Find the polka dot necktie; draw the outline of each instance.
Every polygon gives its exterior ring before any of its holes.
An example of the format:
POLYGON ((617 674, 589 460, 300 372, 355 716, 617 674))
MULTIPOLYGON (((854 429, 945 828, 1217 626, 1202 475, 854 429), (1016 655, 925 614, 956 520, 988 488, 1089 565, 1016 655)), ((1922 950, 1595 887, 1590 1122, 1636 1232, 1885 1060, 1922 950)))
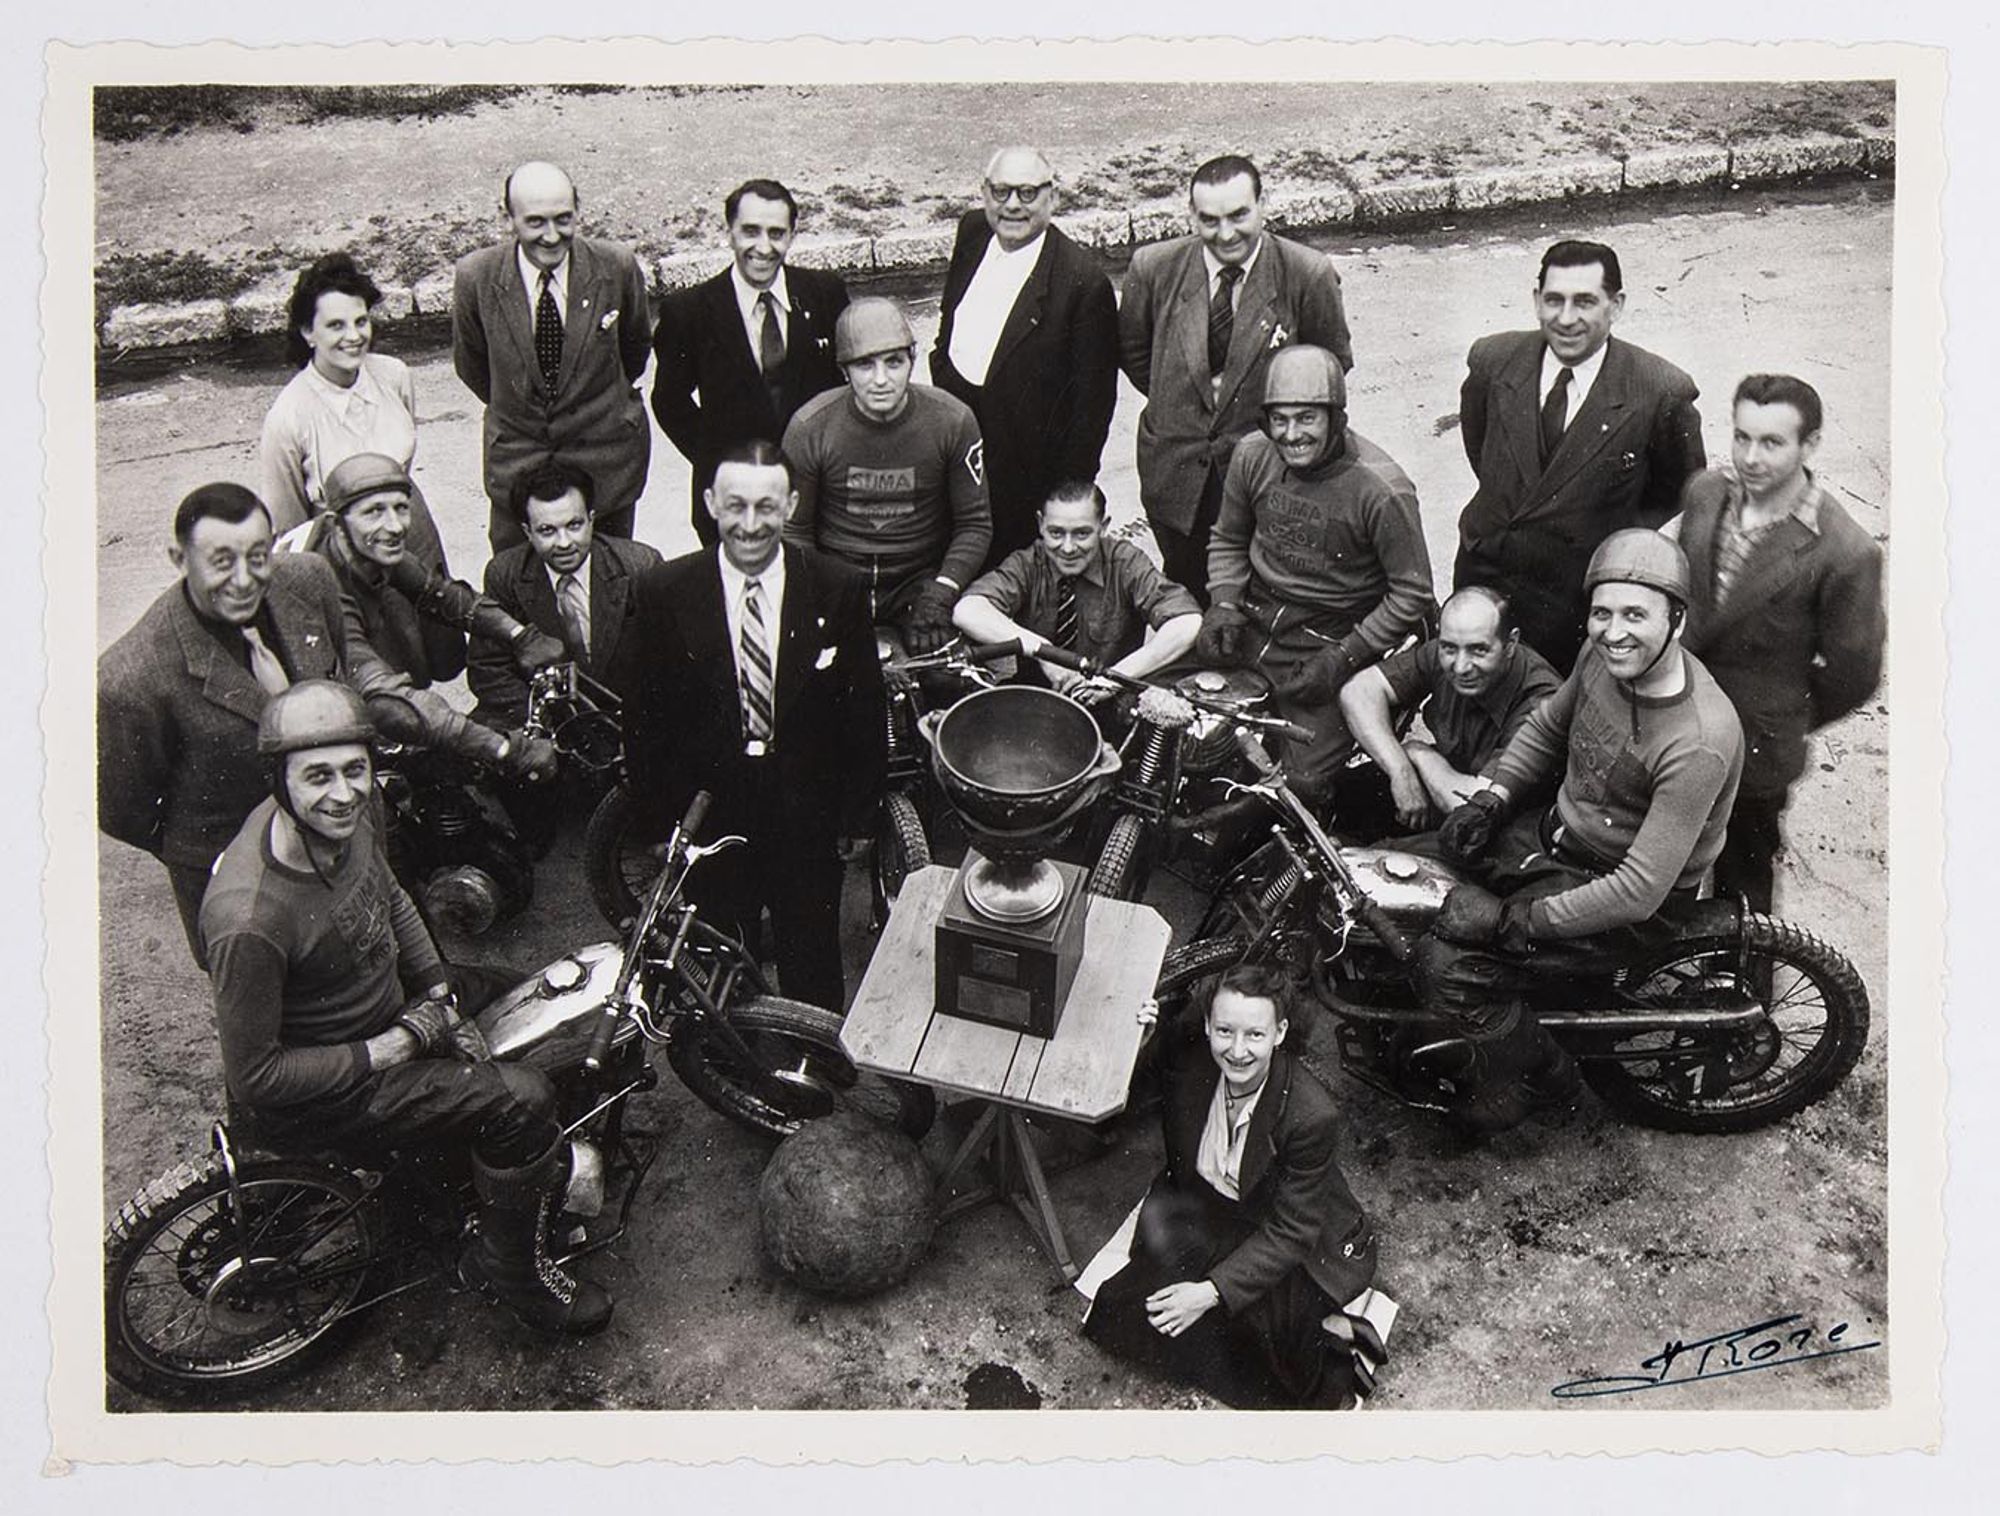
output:
POLYGON ((551 274, 544 270, 537 304, 534 339, 537 359, 544 385, 553 391, 559 375, 562 355, 563 333, 561 316, 553 291, 551 274))

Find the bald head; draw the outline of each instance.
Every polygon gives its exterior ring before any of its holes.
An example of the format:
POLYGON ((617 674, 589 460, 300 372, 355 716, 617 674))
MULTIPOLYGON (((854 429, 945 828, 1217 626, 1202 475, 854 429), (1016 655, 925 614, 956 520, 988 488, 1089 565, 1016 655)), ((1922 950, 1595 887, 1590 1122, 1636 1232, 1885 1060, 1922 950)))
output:
POLYGON ((981 188, 986 219, 1000 245, 1009 250, 1026 246, 1045 232, 1053 212, 1053 171, 1041 152, 1031 147, 1016 146, 999 148, 989 159, 981 188))
POLYGON ((523 253, 534 267, 549 272, 561 267, 568 255, 575 230, 577 198, 573 183, 565 172, 550 162, 534 161, 522 164, 510 174, 503 189, 503 207, 523 253))

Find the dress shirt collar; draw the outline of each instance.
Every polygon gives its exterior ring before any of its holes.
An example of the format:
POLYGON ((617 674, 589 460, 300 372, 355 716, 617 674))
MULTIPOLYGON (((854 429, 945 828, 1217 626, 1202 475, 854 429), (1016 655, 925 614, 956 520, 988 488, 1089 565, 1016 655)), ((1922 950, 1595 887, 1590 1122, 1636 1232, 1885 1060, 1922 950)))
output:
POLYGON ((351 398, 372 406, 380 403, 381 393, 365 354, 352 385, 342 386, 328 379, 309 358, 305 368, 309 385, 332 404, 344 407, 351 398))
MULTIPOLYGON (((1207 285, 1211 294, 1216 286, 1223 265, 1204 244, 1202 251, 1202 257, 1206 274, 1207 285)), ((1239 266, 1245 278, 1237 284, 1238 297, 1261 254, 1268 233, 1260 233, 1257 244, 1248 260, 1239 266)))
MULTIPOLYGON (((747 328, 754 326, 759 298, 765 291, 758 290, 744 278, 739 268, 732 262, 730 269, 731 284, 741 316, 747 328)), ((768 291, 779 310, 788 317, 792 311, 785 268, 781 265, 768 291)))
MULTIPOLYGON (((1108 541, 1101 533, 1095 548, 1079 577, 1086 582, 1101 588, 1107 583, 1108 541)), ((1052 553, 1038 537, 1034 545, 1038 561, 1048 576, 1053 589, 1062 576, 1052 553)))
MULTIPOLYGON (((517 268, 527 294, 531 315, 538 305, 543 271, 530 261, 517 241, 516 248, 517 268)), ((573 265, 572 255, 566 253, 562 262, 554 269, 549 271, 551 288, 560 314, 567 320, 567 279, 573 265)))
MULTIPOLYGON (((1572 367, 1571 396, 1567 409, 1568 418, 1573 420, 1591 389, 1603 365, 1609 344, 1609 339, 1593 354, 1572 367)), ((1545 401, 1560 369, 1565 366, 1544 343, 1539 382, 1538 399, 1545 401)))
MULTIPOLYGON (((781 547, 770 564, 756 576, 764 599, 767 615, 773 616, 781 605, 785 581, 785 553, 781 547)), ((727 555, 719 547, 716 551, 722 581, 725 604, 733 615, 739 611, 748 577, 731 562, 727 555)))
MULTIPOLYGON (((591 586, 591 564, 592 554, 587 553, 578 568, 572 573, 588 598, 591 586)), ((543 563, 542 568, 548 579, 553 593, 557 596, 559 610, 561 581, 564 576, 543 563)))
POLYGON ((1227 1083, 1219 1071, 1197 1152, 1197 1173, 1230 1199, 1240 1199, 1240 1174, 1249 1126, 1255 1109, 1270 1082, 1268 1075, 1263 1084, 1237 1107, 1232 1124, 1228 1114, 1227 1083))

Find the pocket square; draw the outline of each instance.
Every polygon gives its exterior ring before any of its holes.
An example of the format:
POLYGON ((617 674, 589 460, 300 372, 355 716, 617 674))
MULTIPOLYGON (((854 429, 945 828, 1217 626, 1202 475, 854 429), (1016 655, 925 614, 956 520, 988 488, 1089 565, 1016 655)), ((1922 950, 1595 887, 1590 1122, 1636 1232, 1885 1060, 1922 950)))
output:
POLYGON ((820 650, 815 665, 816 670, 824 670, 833 666, 838 653, 838 647, 825 647, 820 650))

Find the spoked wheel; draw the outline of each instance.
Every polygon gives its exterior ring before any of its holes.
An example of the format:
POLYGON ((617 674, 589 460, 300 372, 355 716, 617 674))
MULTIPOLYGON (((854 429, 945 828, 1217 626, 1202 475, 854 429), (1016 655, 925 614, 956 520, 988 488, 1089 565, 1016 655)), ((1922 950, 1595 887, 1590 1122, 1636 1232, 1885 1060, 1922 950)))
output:
POLYGON ((590 815, 584 835, 584 863, 587 886, 600 913, 613 927, 622 927, 636 917, 661 869, 660 848, 631 837, 631 796, 622 784, 608 790, 590 815))
POLYGON ((909 875, 932 864, 932 857, 927 832, 912 796, 902 790, 890 790, 884 795, 878 824, 873 865, 873 919, 878 925, 887 921, 889 907, 894 903, 909 875))
POLYGON ((841 1019, 817 1006, 762 994, 729 1008, 727 1018, 748 1052, 747 1063, 725 1034, 706 1019, 688 1019, 677 1025, 667 1051, 674 1071, 700 1099, 725 1116, 768 1137, 782 1138, 798 1130, 802 1123, 841 1111, 855 1111, 918 1140, 935 1118, 936 1098, 928 1087, 857 1070, 840 1046, 841 1019))
POLYGON ((240 1208, 232 1202, 223 1160, 213 1153, 156 1179, 123 1207, 106 1236, 106 1339, 108 1371, 120 1383, 151 1396, 177 1398, 237 1391, 295 1372, 332 1345, 340 1328, 351 1320, 378 1247, 374 1215, 362 1183, 342 1170, 301 1160, 238 1164, 240 1208))
POLYGON ((1622 991, 1636 1004, 1654 1006, 1760 1004, 1766 1014, 1746 1030, 1731 1033, 1641 1032, 1615 1043, 1611 1060, 1586 1056, 1582 1072, 1608 1105, 1630 1119, 1665 1130, 1717 1133, 1748 1131, 1788 1117, 1830 1093, 1852 1070, 1865 1046, 1869 1017, 1867 991, 1853 966, 1835 949, 1787 922, 1751 915, 1743 922, 1743 939, 1710 935, 1684 938, 1626 976, 1622 991))

